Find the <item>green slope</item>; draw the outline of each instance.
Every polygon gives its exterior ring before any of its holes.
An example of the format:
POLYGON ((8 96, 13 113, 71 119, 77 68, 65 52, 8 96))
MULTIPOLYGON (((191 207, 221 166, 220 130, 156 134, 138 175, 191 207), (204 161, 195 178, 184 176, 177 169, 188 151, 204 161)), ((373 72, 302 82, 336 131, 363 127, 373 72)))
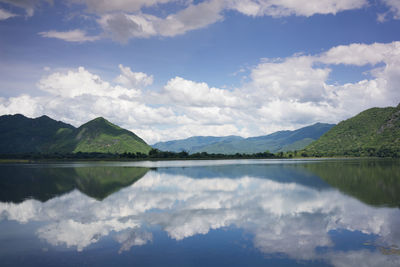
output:
POLYGON ((122 153, 127 152, 134 153, 138 152, 147 154, 151 149, 151 147, 145 143, 142 139, 135 134, 118 126, 111 123, 103 118, 99 117, 87 123, 72 131, 64 130, 57 133, 56 140, 50 148, 50 151, 57 152, 55 151, 70 152, 91 152, 114 153, 122 153))
POLYGON ((103 118, 97 118, 77 128, 65 123, 54 120, 46 116, 34 119, 27 118, 22 115, 6 115, 0 117, 0 154, 7 154, 30 153, 65 153, 88 152, 115 153, 122 153, 126 152, 135 153, 139 152, 146 154, 151 150, 151 147, 135 134, 127 130, 121 128, 109 122, 103 118))
POLYGON ((20 114, 14 115, 6 115, 0 116, 0 153, 6 154, 15 153, 43 152, 47 151, 54 138, 58 131, 71 131, 75 128, 71 125, 58 121, 56 121, 46 116, 42 116, 34 119, 26 117, 20 114))
POLYGON ((397 107, 377 108, 372 108, 362 112, 354 117, 341 122, 321 137, 320 139, 306 147, 303 152, 311 156, 341 156, 345 155, 358 156, 400 156, 400 103, 397 107))

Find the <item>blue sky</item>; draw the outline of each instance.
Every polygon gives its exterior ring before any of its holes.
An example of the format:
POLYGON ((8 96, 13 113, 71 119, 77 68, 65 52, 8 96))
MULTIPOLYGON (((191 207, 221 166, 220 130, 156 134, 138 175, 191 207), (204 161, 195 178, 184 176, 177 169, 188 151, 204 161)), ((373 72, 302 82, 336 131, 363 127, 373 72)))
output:
POLYGON ((77 126, 95 117, 102 116, 137 133, 150 143, 198 135, 228 135, 257 136, 284 129, 294 129, 317 122, 336 123, 370 107, 397 105, 400 101, 398 85, 400 81, 400 1, 396 0, 240 0, 214 0, 202 1, 180 0, 126 0, 112 1, 78 0, 54 1, 0 0, 0 114, 22 113, 32 118, 45 114, 77 126))

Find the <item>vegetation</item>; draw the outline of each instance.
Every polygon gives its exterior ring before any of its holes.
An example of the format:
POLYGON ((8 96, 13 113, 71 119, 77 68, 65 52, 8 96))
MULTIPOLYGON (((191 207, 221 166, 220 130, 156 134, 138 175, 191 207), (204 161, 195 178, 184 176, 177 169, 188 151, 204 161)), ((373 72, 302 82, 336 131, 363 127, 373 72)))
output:
POLYGON ((46 116, 34 119, 27 118, 22 115, 6 115, 0 117, 0 154, 22 154, 27 153, 35 154, 39 153, 46 154, 62 153, 64 154, 81 152, 92 153, 90 152, 109 153, 136 153, 138 152, 146 154, 152 149, 140 137, 129 131, 121 128, 109 122, 103 118, 97 118, 77 128, 65 123, 55 121, 46 116))
POLYGON ((319 138, 323 134, 333 127, 333 124, 328 124, 319 123, 293 131, 280 131, 269 135, 256 137, 244 138, 237 136, 216 137, 202 136, 193 137, 181 140, 177 140, 157 143, 153 145, 154 148, 166 151, 171 151, 175 152, 186 151, 190 154, 205 152, 216 154, 232 154, 241 153, 252 154, 266 151, 277 152, 284 152, 292 150, 300 150, 319 138))
POLYGON ((326 157, 337 156, 366 156, 389 157, 400 157, 400 103, 397 107, 379 108, 373 108, 362 112, 356 116, 347 120, 341 122, 326 133, 318 140, 306 147, 301 153, 302 156, 322 156, 326 157))
POLYGON ((19 114, 15 115, 8 115, 0 116, 0 153, 6 154, 11 153, 39 152, 44 153, 48 151, 49 146, 52 142, 54 137, 59 131, 65 133, 73 130, 74 126, 58 121, 56 121, 46 116, 42 116, 35 119, 31 119, 19 114))
POLYGON ((92 160, 90 159, 99 160, 152 160, 175 159, 243 159, 266 158, 284 158, 284 153, 282 152, 275 154, 269 152, 269 151, 251 154, 245 154, 237 153, 233 155, 221 154, 210 154, 205 152, 190 154, 185 151, 179 152, 172 152, 162 151, 155 149, 151 149, 148 154, 139 152, 133 153, 130 152, 118 153, 83 152, 71 153, 31 153, 9 154, 0 154, 0 159, 7 160, 33 160, 31 161, 40 160, 92 160))
POLYGON ((147 154, 151 149, 151 147, 145 143, 142 139, 135 134, 127 130, 121 128, 109 122, 103 118, 99 117, 91 121, 68 133, 64 133, 62 132, 55 136, 55 142, 50 147, 49 152, 71 152, 75 153, 80 152, 121 153, 128 152, 130 153, 134 153, 138 152, 147 154))

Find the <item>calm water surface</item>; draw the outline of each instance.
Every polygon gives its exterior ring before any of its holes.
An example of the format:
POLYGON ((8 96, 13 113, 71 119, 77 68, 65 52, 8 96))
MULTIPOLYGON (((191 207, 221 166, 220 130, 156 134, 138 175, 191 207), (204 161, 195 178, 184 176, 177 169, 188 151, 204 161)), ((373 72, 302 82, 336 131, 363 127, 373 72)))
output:
POLYGON ((288 266, 400 266, 400 162, 395 160, 235 160, 231 161, 188 161, 92 163, 0 164, 0 266, 288 266))

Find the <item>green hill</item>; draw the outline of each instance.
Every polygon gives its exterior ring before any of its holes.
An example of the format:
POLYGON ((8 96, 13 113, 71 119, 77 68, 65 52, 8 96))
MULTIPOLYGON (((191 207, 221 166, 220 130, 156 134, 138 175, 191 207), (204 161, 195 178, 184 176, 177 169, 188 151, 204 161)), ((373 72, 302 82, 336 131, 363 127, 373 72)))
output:
POLYGON ((142 139, 135 134, 127 130, 121 128, 111 123, 103 118, 99 117, 82 125, 78 128, 71 131, 67 129, 62 129, 56 134, 54 143, 50 148, 51 153, 59 151, 64 152, 86 152, 119 153, 129 152, 134 153, 139 152, 147 154, 151 149, 151 147, 145 143, 142 139))
POLYGON ((48 151, 49 147, 53 141, 54 136, 62 129, 62 131, 71 131, 75 128, 71 125, 64 123, 60 121, 56 121, 46 116, 42 116, 34 119, 28 118, 20 114, 8 115, 0 116, 0 153, 4 154, 19 153, 40 152, 44 153, 48 151))
POLYGON ((244 138, 238 136, 216 137, 203 137, 201 136, 184 139, 158 143, 153 145, 154 148, 167 151, 179 152, 184 150, 192 154, 193 153, 201 152, 229 154, 242 153, 250 154, 268 151, 275 153, 275 152, 295 150, 300 150, 319 138, 323 134, 333 127, 333 124, 318 123, 292 131, 281 131, 263 136, 244 138))
POLYGON ((400 157, 400 103, 397 107, 377 108, 372 108, 364 111, 354 117, 341 122, 326 133, 318 140, 306 147, 302 152, 309 156, 395 156, 400 157))
POLYGON ((121 128, 109 122, 103 118, 97 118, 84 124, 77 129, 71 125, 56 121, 46 116, 44 116, 34 119, 28 118, 22 115, 6 115, 0 117, 0 154, 39 153, 70 153, 83 152, 122 153, 127 152, 134 153, 138 152, 146 154, 151 150, 151 147, 135 134, 127 130, 121 128))

